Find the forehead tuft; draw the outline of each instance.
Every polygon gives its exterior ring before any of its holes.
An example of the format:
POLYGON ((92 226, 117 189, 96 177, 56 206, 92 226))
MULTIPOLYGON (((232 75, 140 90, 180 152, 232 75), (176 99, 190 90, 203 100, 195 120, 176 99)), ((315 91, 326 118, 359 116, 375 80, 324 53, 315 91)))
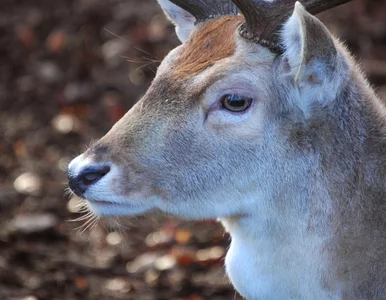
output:
POLYGON ((238 16, 227 16, 212 20, 207 22, 199 26, 192 34, 182 47, 180 56, 177 60, 173 74, 176 79, 180 78, 184 78, 196 75, 215 63, 220 60, 229 57, 233 55, 236 49, 236 41, 235 36, 237 27, 242 23, 244 17, 238 16))

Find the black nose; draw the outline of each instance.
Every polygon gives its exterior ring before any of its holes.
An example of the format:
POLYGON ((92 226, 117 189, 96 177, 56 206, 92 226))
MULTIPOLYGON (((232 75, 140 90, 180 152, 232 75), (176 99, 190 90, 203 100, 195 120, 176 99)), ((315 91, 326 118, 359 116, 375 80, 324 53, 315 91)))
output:
POLYGON ((85 169, 78 174, 74 175, 69 172, 68 175, 69 181, 69 185, 71 189, 75 194, 79 196, 83 196, 83 195, 90 186, 98 181, 107 174, 110 170, 110 166, 102 166, 98 167, 94 166, 95 167, 89 167, 85 169))

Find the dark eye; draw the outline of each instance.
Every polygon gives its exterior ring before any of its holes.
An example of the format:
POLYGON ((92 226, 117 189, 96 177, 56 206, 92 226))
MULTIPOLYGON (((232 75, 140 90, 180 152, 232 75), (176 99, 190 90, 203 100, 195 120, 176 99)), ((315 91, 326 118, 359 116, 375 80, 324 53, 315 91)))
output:
POLYGON ((246 110, 251 106, 252 102, 252 98, 235 94, 226 94, 228 95, 224 95, 221 99, 221 104, 223 108, 232 112, 242 112, 246 110))

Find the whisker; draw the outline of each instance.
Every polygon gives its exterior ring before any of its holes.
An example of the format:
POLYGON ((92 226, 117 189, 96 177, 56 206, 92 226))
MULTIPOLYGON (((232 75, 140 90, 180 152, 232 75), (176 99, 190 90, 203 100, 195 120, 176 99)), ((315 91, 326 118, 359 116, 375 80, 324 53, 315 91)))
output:
POLYGON ((148 63, 138 67, 136 70, 137 71, 138 71, 146 67, 152 65, 150 64, 154 64, 151 62, 149 63, 148 63))
POLYGON ((76 222, 83 221, 90 218, 91 216, 92 218, 93 213, 91 212, 89 212, 85 215, 83 215, 77 218, 70 220, 68 221, 71 222, 76 222))
POLYGON ((74 222, 83 221, 83 220, 91 218, 94 214, 92 213, 94 212, 88 211, 86 214, 79 217, 73 220, 69 220, 70 222, 74 222))
POLYGON ((63 196, 67 198, 68 199, 70 199, 72 195, 72 191, 68 188, 67 187, 64 191, 63 196))
POLYGON ((93 139, 89 141, 88 144, 87 143, 84 147, 84 151, 82 152, 86 152, 89 148, 91 148, 96 144, 98 140, 97 139, 93 139))
POLYGON ((119 217, 117 217, 114 219, 111 220, 116 224, 118 232, 122 242, 121 246, 121 250, 123 254, 124 250, 129 248, 129 245, 126 239, 127 235, 126 230, 125 232, 124 228, 128 229, 126 227, 122 225, 119 221, 119 217))
POLYGON ((81 228, 82 228, 79 234, 81 235, 86 231, 92 227, 97 221, 98 223, 98 216, 94 215, 91 218, 83 224, 81 228))
POLYGON ((134 44, 128 40, 118 35, 111 31, 106 28, 103 29, 112 35, 130 44, 136 50, 153 57, 158 60, 159 60, 159 58, 152 54, 144 50, 139 48, 134 44))
POLYGON ((153 59, 148 57, 142 56, 143 59, 149 61, 153 63, 161 63, 161 60, 157 59, 153 59))
POLYGON ((120 56, 120 57, 125 59, 127 61, 131 63, 138 63, 136 64, 148 63, 148 59, 147 61, 142 61, 133 59, 127 56, 120 56))
POLYGON ((91 227, 90 230, 91 232, 94 228, 95 230, 95 228, 98 224, 98 223, 102 225, 103 229, 104 227, 104 226, 102 222, 99 222, 100 220, 98 216, 96 219, 95 217, 95 221, 91 227))
POLYGON ((121 227, 122 228, 127 229, 125 230, 130 230, 130 228, 125 226, 121 223, 119 222, 119 218, 118 216, 116 220, 115 220, 117 225, 121 227))

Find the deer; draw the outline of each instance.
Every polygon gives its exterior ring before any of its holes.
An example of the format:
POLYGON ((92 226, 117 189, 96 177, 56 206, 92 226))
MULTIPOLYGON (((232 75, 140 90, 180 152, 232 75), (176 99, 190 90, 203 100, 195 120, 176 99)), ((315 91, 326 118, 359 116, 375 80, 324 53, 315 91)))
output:
POLYGON ((376 94, 344 44, 331 34, 315 14, 348 2, 348 0, 275 0, 157 0, 161 7, 174 25, 181 43, 164 58, 148 91, 103 137, 70 163, 68 171, 69 184, 72 191, 87 202, 89 209, 99 217, 131 216, 157 211, 189 220, 219 219, 232 238, 225 260, 226 273, 236 290, 248 300, 281 299, 386 299, 386 104, 376 94))

